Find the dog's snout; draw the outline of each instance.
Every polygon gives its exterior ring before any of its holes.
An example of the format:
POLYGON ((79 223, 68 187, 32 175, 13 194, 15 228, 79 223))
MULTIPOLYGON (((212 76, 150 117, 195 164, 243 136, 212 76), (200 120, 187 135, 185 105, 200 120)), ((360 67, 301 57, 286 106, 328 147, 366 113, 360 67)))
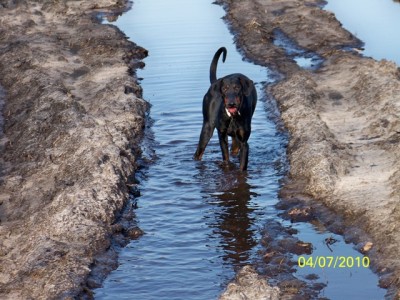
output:
POLYGON ((225 104, 228 106, 237 106, 240 102, 240 98, 235 95, 226 95, 225 100, 225 104))

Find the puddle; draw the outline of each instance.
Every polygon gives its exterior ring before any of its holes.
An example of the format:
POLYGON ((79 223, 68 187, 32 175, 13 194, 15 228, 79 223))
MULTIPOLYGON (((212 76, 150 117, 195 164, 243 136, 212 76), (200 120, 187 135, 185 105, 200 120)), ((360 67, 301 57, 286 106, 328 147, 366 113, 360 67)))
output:
MULTIPOLYGON (((280 212, 275 207, 278 202, 279 182, 287 173, 286 149, 287 137, 285 132, 280 131, 279 116, 274 103, 261 92, 263 83, 274 80, 268 69, 245 62, 235 47, 232 37, 222 19, 224 12, 222 8, 203 0, 186 1, 182 0, 137 0, 130 11, 121 16, 115 24, 132 40, 150 51, 145 68, 138 71, 145 97, 151 104, 151 127, 145 144, 150 146, 144 154, 151 163, 138 174, 141 195, 137 200, 136 216, 138 225, 144 232, 143 236, 131 242, 119 252, 119 267, 109 275, 101 288, 94 290, 96 299, 216 299, 240 267, 260 261, 260 255, 265 249, 261 242, 263 232, 268 231, 268 221, 281 223, 287 228, 296 227, 302 240, 313 243, 316 252, 322 242, 330 233, 317 231, 311 224, 303 223, 291 224, 278 216, 280 212), (192 157, 196 149, 202 124, 202 98, 209 86, 209 66, 215 51, 223 45, 228 49, 227 61, 218 65, 217 77, 240 72, 251 78, 256 84, 260 100, 253 118, 248 173, 238 172, 238 160, 234 159, 230 168, 220 168, 221 153, 216 132, 210 142, 201 162, 194 162, 192 157)), ((324 270, 302 270, 294 266, 301 280, 308 273, 319 273, 317 280, 328 284, 318 294, 342 300, 347 294, 347 288, 361 297, 380 299, 385 292, 377 287, 377 277, 368 269, 362 269, 360 277, 346 279, 344 288, 339 289, 331 284, 344 275, 336 271, 326 276, 324 270), (372 282, 367 290, 363 282, 372 282)), ((338 253, 347 249, 344 255, 360 255, 349 245, 340 242, 336 245, 338 253)), ((302 52, 293 54, 302 58, 302 52)))
POLYGON ((321 291, 319 296, 331 299, 383 299, 386 291, 377 286, 377 279, 368 268, 370 264, 369 258, 354 249, 352 245, 347 243, 342 236, 326 232, 323 227, 318 233, 312 224, 302 223, 298 223, 292 227, 298 230, 297 238, 303 241, 313 241, 313 246, 312 255, 305 255, 295 256, 294 260, 298 262, 301 267, 296 268, 296 277, 302 279, 310 284, 317 282, 326 285, 321 291), (329 240, 333 241, 333 245, 326 242, 329 240), (312 262, 313 266, 308 265, 312 262))
POLYGON ((342 23, 345 28, 365 43, 363 54, 374 58, 378 60, 385 59, 393 61, 400 65, 400 53, 398 50, 400 47, 399 30, 400 24, 400 2, 391 0, 353 0, 349 1, 337 0, 328 0, 324 9, 333 12, 338 20, 342 23))
POLYGON ((306 69, 311 70, 315 70, 319 68, 323 62, 323 59, 315 53, 303 49, 299 46, 283 32, 279 29, 273 29, 274 41, 274 45, 284 49, 287 56, 291 57, 300 67, 306 69))

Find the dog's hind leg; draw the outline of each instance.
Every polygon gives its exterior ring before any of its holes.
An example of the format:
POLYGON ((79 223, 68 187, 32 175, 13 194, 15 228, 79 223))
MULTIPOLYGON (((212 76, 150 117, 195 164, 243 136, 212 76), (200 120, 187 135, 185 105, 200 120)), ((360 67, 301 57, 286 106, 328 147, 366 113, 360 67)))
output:
POLYGON ((232 140, 231 153, 232 156, 237 156, 239 152, 240 148, 240 142, 237 138, 236 136, 232 136, 232 140))
POLYGON ((196 160, 201 160, 204 153, 206 147, 213 134, 213 133, 215 126, 212 126, 210 123, 206 122, 208 123, 204 123, 202 128, 199 140, 198 146, 193 158, 196 160))

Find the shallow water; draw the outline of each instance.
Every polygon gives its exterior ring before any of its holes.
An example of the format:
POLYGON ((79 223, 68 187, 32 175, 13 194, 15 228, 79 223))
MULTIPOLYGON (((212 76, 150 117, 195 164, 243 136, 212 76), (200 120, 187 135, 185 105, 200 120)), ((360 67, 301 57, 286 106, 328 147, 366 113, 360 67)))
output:
MULTIPOLYGON (((224 14, 223 9, 204 0, 137 0, 130 11, 119 18, 116 24, 135 42, 149 50, 145 68, 138 72, 144 92, 144 98, 152 104, 150 116, 152 125, 147 135, 144 148, 144 155, 154 162, 140 174, 140 195, 136 212, 139 226, 146 234, 131 243, 119 253, 119 267, 109 275, 102 288, 95 290, 95 299, 215 299, 234 276, 239 267, 260 260, 256 251, 262 248, 259 243, 266 220, 272 219, 292 225, 280 219, 274 206, 278 201, 279 180, 285 175, 288 167, 285 155, 287 138, 285 133, 277 129, 278 115, 274 104, 261 93, 262 83, 272 80, 268 70, 244 61, 235 48, 232 36, 221 18, 224 14), (203 96, 209 85, 209 67, 213 54, 221 45, 228 48, 227 61, 219 63, 217 76, 240 72, 251 78, 258 88, 259 102, 253 119, 248 173, 238 172, 238 160, 234 159, 229 167, 221 167, 221 154, 216 133, 210 142, 201 162, 194 162, 192 157, 196 149, 202 123, 201 109, 203 96)), ((371 295, 381 299, 384 291, 376 288, 377 278, 368 268, 360 271, 360 277, 353 277, 334 272, 324 279, 330 283, 322 292, 325 296, 339 299, 345 295, 344 289, 348 288, 367 299, 371 295), (331 288, 331 283, 344 275, 346 279, 343 289, 331 288)), ((321 248, 321 241, 331 234, 325 232, 317 232, 311 224, 298 223, 293 225, 306 235, 306 240, 321 248)), ((342 241, 334 245, 338 249, 345 249, 354 255, 360 255, 342 241)), ((322 270, 302 270, 300 277, 305 273, 318 273, 322 270)))
POLYGON ((384 59, 393 61, 400 65, 400 35, 399 31, 400 25, 400 3, 392 0, 327 0, 327 5, 323 8, 333 12, 346 29, 356 36, 365 43, 363 54, 379 60, 384 59))
POLYGON ((317 70, 323 62, 323 59, 315 53, 310 51, 306 51, 299 46, 292 40, 282 31, 280 29, 276 29, 273 31, 274 35, 274 45, 275 45, 285 50, 286 55, 293 58, 293 59, 301 68, 309 70, 317 70))

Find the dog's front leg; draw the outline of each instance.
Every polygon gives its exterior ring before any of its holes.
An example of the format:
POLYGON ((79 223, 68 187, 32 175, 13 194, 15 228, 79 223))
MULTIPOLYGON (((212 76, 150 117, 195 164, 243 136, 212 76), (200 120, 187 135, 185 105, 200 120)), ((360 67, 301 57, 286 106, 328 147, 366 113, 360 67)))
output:
POLYGON ((218 133, 219 141, 222 153, 223 160, 224 162, 228 162, 229 160, 228 139, 227 132, 218 130, 218 133))
POLYGON ((202 157, 204 153, 206 147, 213 134, 213 132, 215 128, 211 123, 207 122, 206 121, 203 125, 199 140, 198 146, 193 158, 196 160, 201 160, 202 157))
POLYGON ((239 129, 237 133, 237 137, 240 143, 240 170, 242 171, 247 170, 248 163, 249 149, 248 140, 250 136, 251 129, 250 125, 247 127, 243 127, 239 129))

